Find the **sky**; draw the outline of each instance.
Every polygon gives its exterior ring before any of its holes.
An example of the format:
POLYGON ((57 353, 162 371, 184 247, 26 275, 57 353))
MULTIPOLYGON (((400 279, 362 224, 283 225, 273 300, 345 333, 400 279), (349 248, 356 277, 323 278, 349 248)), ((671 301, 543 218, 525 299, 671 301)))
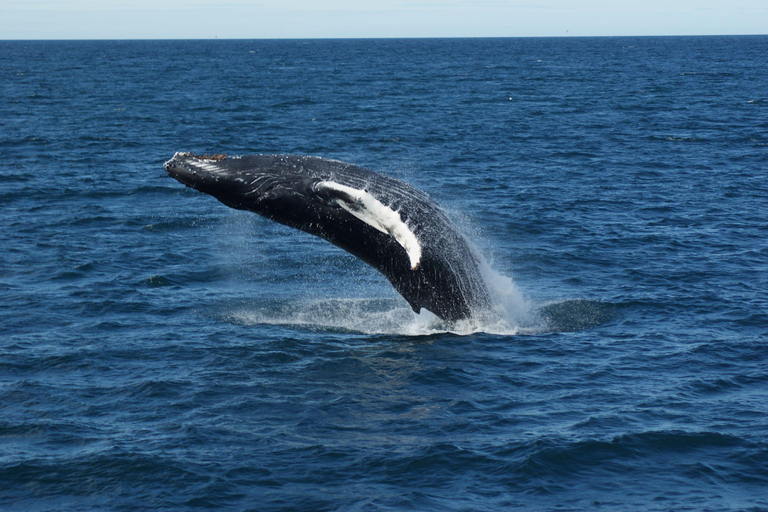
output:
POLYGON ((768 34, 768 0, 400 0, 221 0, 0 0, 0 39, 106 39, 319 38, 422 37, 498 37, 768 34))

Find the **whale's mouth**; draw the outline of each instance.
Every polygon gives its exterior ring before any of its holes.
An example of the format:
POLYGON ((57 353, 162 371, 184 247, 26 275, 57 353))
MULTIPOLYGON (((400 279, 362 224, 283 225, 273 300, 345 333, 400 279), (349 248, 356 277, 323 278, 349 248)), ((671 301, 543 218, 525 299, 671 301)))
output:
POLYGON ((197 155, 193 153, 185 152, 177 152, 171 159, 164 163, 164 169, 171 177, 188 186, 202 191, 207 192, 208 185, 216 183, 225 178, 227 171, 227 167, 225 163, 227 156, 223 154, 207 155, 197 155))
POLYGON ((186 185, 192 187, 197 180, 197 175, 189 168, 185 166, 179 161, 173 159, 168 161, 164 165, 164 169, 169 176, 186 185))
POLYGON ((230 160, 226 155, 220 154, 211 156, 205 155, 200 156, 193 153, 177 153, 163 165, 167 174, 183 184, 189 187, 212 196, 228 206, 237 209, 248 209, 244 202, 245 196, 249 190, 248 183, 231 164, 238 159, 230 160))
POLYGON ((185 184, 190 185, 199 179, 211 174, 220 174, 225 170, 225 166, 220 163, 226 160, 227 156, 223 154, 207 155, 197 155, 193 153, 177 152, 171 159, 164 163, 164 170, 171 176, 185 184))

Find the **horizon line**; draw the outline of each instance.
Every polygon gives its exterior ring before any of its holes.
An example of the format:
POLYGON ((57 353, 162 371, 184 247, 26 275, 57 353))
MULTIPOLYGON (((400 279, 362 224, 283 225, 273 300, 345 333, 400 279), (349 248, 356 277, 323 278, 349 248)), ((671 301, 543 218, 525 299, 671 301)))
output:
POLYGON ((652 38, 675 37, 753 37, 768 36, 768 34, 756 33, 746 33, 714 34, 703 33, 699 34, 633 34, 611 35, 576 35, 562 34, 558 35, 498 36, 395 36, 360 37, 339 36, 335 37, 234 37, 176 38, 148 37, 110 38, 5 38, 0 37, 0 41, 7 42, 41 42, 45 41, 56 42, 70 41, 74 42, 95 41, 235 41, 302 41, 325 40, 420 40, 459 39, 536 39, 553 38, 564 39, 609 38, 652 38))

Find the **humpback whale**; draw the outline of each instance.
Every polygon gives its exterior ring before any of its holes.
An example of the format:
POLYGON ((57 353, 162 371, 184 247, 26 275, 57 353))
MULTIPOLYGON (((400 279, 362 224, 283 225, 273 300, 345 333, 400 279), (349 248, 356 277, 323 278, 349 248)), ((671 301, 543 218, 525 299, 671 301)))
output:
POLYGON ((267 218, 322 238, 362 260, 385 276, 417 314, 424 308, 446 321, 453 322, 479 315, 490 309, 491 301, 488 289, 481 275, 478 257, 441 208, 425 193, 400 180, 345 162, 318 157, 297 155, 199 156, 192 153, 177 153, 163 165, 169 175, 184 184, 214 197, 229 207, 254 212, 267 218))

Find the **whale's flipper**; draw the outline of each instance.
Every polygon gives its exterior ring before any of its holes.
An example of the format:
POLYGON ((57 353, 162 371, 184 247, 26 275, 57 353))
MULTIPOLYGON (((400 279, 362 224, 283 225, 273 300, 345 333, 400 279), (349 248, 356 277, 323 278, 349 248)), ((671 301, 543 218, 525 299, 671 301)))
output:
POLYGON ((357 189, 331 181, 320 181, 315 186, 318 192, 327 194, 335 199, 337 204, 357 218, 383 233, 391 235, 407 252, 412 270, 418 269, 421 257, 421 247, 416 236, 402 219, 399 213, 382 203, 368 191, 357 189))

